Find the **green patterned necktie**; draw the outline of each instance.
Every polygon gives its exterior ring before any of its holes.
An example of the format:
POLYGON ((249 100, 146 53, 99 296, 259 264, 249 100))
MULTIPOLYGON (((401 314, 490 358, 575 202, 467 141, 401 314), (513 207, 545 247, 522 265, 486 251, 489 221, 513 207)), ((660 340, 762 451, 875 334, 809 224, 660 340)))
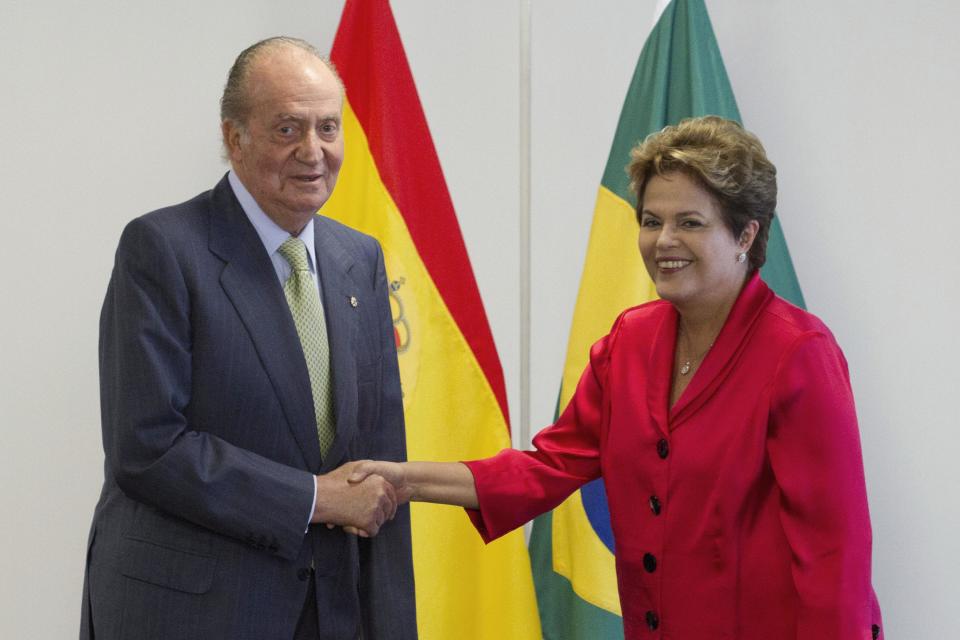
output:
POLYGON ((329 347, 324 315, 317 286, 309 271, 307 248, 301 239, 290 237, 277 249, 292 267, 292 273, 283 286, 286 299, 293 317, 306 361, 311 386, 321 454, 325 458, 335 438, 329 347))

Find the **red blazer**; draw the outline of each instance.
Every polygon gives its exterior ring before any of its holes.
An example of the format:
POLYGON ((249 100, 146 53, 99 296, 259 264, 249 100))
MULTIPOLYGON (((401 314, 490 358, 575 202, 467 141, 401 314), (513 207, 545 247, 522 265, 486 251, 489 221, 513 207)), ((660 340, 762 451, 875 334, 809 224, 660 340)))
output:
POLYGON ((604 476, 615 540, 619 589, 626 639, 713 640, 869 640, 880 635, 880 612, 871 584, 871 533, 857 422, 846 362, 830 331, 819 319, 775 296, 756 274, 745 285, 715 343, 674 408, 668 408, 678 315, 671 304, 658 300, 623 312, 609 334, 591 348, 590 362, 561 418, 534 438, 535 451, 504 450, 492 458, 468 463, 475 477, 481 510, 470 515, 484 539, 490 541, 554 506, 587 481, 604 476))

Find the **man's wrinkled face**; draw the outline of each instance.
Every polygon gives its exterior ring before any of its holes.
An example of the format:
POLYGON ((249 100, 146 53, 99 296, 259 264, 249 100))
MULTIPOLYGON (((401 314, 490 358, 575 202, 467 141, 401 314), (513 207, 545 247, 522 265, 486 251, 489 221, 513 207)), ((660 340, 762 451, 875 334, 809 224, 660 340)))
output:
POLYGON ((280 226, 292 234, 297 234, 331 195, 343 160, 344 150, 341 119, 343 100, 340 86, 332 71, 319 59, 305 51, 290 46, 261 53, 252 63, 245 85, 248 113, 244 125, 230 121, 223 122, 223 133, 235 173, 267 215, 280 226))

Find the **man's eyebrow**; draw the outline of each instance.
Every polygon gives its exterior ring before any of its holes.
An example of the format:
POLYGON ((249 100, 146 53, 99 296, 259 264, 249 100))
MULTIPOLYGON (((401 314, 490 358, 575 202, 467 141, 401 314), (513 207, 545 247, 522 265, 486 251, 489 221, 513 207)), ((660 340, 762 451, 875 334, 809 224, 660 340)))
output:
MULTIPOLYGON (((275 121, 302 121, 307 119, 307 118, 299 114, 281 112, 275 116, 275 121)), ((331 121, 340 122, 341 118, 340 113, 330 113, 320 117, 319 120, 324 121, 331 121)))

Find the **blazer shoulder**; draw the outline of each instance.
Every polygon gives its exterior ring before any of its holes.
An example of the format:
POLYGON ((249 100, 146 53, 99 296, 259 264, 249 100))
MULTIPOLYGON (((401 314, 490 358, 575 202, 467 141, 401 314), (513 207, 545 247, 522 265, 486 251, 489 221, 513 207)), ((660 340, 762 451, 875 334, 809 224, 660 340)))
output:
POLYGON ((672 307, 669 303, 661 299, 656 299, 624 310, 620 315, 614 325, 614 330, 621 329, 630 329, 648 327, 652 323, 659 323, 670 310, 672 307))
POLYGON ((778 296, 774 296, 764 310, 764 321, 779 334, 789 338, 797 338, 806 334, 822 334, 833 339, 832 333, 823 321, 816 315, 798 307, 778 296))
POLYGON ((125 227, 121 241, 125 238, 146 233, 159 235, 172 245, 191 244, 208 234, 212 191, 206 191, 184 202, 154 210, 131 220, 125 227))
POLYGON ((620 338, 624 337, 629 340, 631 336, 641 335, 646 336, 651 335, 651 331, 660 325, 672 308, 669 303, 658 299, 625 309, 618 316, 614 322, 608 334, 592 345, 591 350, 591 359, 596 359, 613 351, 620 338))
POLYGON ((843 360, 843 352, 834 335, 823 321, 815 315, 794 305, 778 296, 774 296, 763 311, 757 333, 753 336, 752 341, 763 346, 765 357, 775 359, 781 363, 789 362, 793 354, 799 350, 812 349, 837 355, 843 360))

